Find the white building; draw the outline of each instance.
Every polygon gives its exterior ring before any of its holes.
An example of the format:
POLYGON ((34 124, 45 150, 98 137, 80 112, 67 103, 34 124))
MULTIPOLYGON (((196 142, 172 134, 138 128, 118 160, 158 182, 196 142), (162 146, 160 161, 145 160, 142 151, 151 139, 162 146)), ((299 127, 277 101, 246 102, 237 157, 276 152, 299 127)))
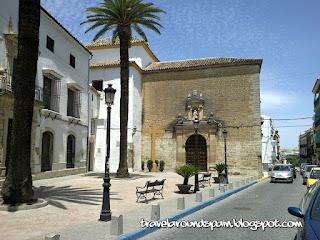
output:
POLYGON ((280 149, 279 142, 279 136, 278 131, 274 128, 272 120, 269 116, 261 115, 261 120, 263 123, 261 127, 262 131, 262 160, 263 168, 264 170, 268 170, 268 166, 275 163, 278 159, 277 159, 279 155, 279 147, 280 149))
MULTIPOLYGON (((32 148, 31 167, 33 173, 47 172, 40 175, 48 176, 51 174, 55 176, 71 173, 83 172, 86 170, 88 135, 89 123, 94 116, 89 113, 89 105, 93 98, 89 100, 89 64, 91 53, 42 7, 40 22, 38 68, 36 80, 35 104, 32 137, 32 148)), ((5 172, 5 163, 10 153, 8 145, 12 120, 13 104, 14 78, 15 59, 17 55, 18 0, 13 0, 1 5, 0 12, 0 136, 0 164, 3 176, 5 172)))
MULTIPOLYGON (((119 162, 120 126, 120 66, 119 43, 112 44, 111 38, 108 38, 87 44, 87 48, 92 52, 93 56, 91 64, 90 79, 93 85, 100 91, 107 87, 110 83, 117 91, 115 95, 114 105, 112 106, 111 117, 110 172, 116 172, 118 168, 119 162)), ((130 58, 129 89, 129 106, 128 129, 128 162, 129 170, 140 170, 141 166, 141 145, 142 95, 141 70, 153 62, 159 61, 150 49, 147 43, 138 39, 133 39, 129 53, 130 58)), ((97 122, 97 134, 95 152, 95 164, 93 168, 94 171, 103 172, 106 152, 106 128, 107 108, 104 101, 104 94, 102 91, 99 118, 97 122)))

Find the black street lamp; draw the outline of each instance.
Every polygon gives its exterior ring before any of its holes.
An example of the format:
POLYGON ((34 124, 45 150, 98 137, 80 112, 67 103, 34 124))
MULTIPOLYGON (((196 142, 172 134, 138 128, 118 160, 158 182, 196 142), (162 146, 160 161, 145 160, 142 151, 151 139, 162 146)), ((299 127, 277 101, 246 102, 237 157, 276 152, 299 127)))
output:
MULTIPOLYGON (((200 123, 198 118, 195 118, 193 121, 196 138, 195 141, 196 157, 196 168, 198 168, 199 157, 198 146, 198 135, 199 123, 200 123)), ((195 179, 194 188, 194 192, 195 194, 198 190, 199 192, 199 188, 198 173, 198 169, 196 169, 195 179)))
POLYGON ((226 143, 227 135, 228 133, 226 129, 223 130, 224 143, 224 147, 225 161, 225 176, 226 184, 228 184, 228 176, 227 161, 227 147, 226 143))
POLYGON ((109 221, 111 220, 110 199, 110 185, 111 187, 110 180, 109 169, 110 147, 110 130, 111 108, 111 104, 112 106, 114 102, 114 98, 116 91, 116 89, 112 88, 112 84, 108 84, 108 88, 104 88, 105 98, 105 103, 107 106, 107 129, 106 146, 105 169, 104 175, 103 182, 104 180, 103 187, 103 198, 102 209, 100 215, 100 220, 103 221, 109 221))

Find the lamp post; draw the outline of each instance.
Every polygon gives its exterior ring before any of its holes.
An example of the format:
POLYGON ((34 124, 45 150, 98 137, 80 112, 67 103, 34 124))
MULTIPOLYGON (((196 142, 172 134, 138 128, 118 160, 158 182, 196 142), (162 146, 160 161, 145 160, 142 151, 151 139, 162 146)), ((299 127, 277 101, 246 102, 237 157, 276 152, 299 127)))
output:
MULTIPOLYGON (((194 126, 195 133, 196 137, 195 141, 196 157, 196 167, 198 167, 199 156, 198 147, 198 134, 199 124, 199 120, 198 118, 194 118, 193 122, 194 126)), ((198 168, 196 171, 195 178, 194 189, 194 193, 195 193, 200 190, 199 189, 198 172, 198 168)))
POLYGON ((226 129, 223 130, 224 143, 224 147, 225 161, 225 176, 226 184, 228 184, 228 176, 227 161, 227 147, 226 143, 227 135, 228 133, 226 129))
POLYGON ((112 106, 114 102, 114 98, 116 91, 116 89, 112 88, 112 84, 108 84, 108 88, 104 88, 105 96, 105 103, 107 106, 107 129, 106 146, 105 167, 105 169, 103 181, 104 181, 103 186, 103 198, 102 209, 100 215, 100 220, 103 221, 109 221, 111 220, 110 199, 110 185, 111 187, 110 180, 109 169, 110 147, 110 128, 111 108, 111 104, 112 106))

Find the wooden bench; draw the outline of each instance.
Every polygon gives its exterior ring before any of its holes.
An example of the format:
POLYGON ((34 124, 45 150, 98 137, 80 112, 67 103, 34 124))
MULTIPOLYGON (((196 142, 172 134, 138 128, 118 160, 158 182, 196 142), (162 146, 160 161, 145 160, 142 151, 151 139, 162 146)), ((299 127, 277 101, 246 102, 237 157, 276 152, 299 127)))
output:
POLYGON ((205 187, 205 184, 209 184, 210 187, 211 185, 211 179, 212 173, 202 173, 202 176, 200 176, 198 181, 200 186, 201 183, 202 187, 205 187))
POLYGON ((136 189, 137 201, 138 203, 140 198, 144 198, 146 204, 147 202, 148 204, 147 194, 153 194, 153 198, 151 199, 154 199, 156 195, 160 195, 162 198, 163 200, 163 190, 165 179, 164 179, 160 181, 159 180, 151 181, 147 181, 144 187, 136 187, 136 189))

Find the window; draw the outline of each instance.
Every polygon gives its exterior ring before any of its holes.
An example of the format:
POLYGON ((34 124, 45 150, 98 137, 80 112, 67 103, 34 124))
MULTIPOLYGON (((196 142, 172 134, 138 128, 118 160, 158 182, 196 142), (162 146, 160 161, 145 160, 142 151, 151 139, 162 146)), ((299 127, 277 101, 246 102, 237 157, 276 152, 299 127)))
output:
POLYGON ((99 91, 103 91, 103 81, 101 80, 93 80, 92 82, 92 86, 97 90, 99 91))
POLYGON ((46 45, 47 49, 48 49, 52 52, 54 52, 54 41, 51 37, 47 36, 47 40, 46 45))
POLYGON ((70 56, 70 67, 71 65, 74 69, 75 67, 75 58, 71 53, 70 56))
POLYGON ((81 97, 80 92, 79 90, 70 89, 69 87, 68 91, 68 95, 67 112, 67 116, 71 116, 76 118, 80 118, 80 102, 81 104, 80 95, 81 97))
POLYGON ((60 89, 60 81, 59 79, 55 79, 44 76, 43 79, 43 98, 44 108, 49 110, 53 110, 54 111, 59 112, 60 89))

